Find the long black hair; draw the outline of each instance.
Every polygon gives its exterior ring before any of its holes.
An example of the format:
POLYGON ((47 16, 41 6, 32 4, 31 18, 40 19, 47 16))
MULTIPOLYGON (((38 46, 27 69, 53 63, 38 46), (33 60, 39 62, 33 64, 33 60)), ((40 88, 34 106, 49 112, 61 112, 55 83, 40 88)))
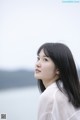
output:
MULTIPOLYGON (((61 90, 60 83, 59 85, 60 81, 61 81, 66 92, 68 96, 70 102, 77 108, 79 108, 80 106, 80 84, 77 71, 76 66, 74 61, 73 56, 69 48, 65 44, 59 43, 46 43, 41 46, 40 47, 37 52, 38 56, 40 52, 43 49, 46 56, 50 57, 54 63, 58 68, 60 73, 60 79, 56 81, 56 83, 59 89, 61 90)), ((39 88, 41 91, 42 92, 46 89, 42 81, 43 80, 38 80, 38 84, 39 88)))

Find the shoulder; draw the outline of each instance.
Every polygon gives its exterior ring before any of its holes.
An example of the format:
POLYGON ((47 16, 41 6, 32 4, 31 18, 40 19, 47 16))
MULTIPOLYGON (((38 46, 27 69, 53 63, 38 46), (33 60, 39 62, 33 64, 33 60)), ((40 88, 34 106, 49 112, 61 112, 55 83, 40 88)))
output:
POLYGON ((67 103, 68 99, 67 95, 59 90, 58 90, 55 95, 55 100, 56 98, 57 102, 60 102, 58 103, 65 101, 66 101, 67 103))
POLYGON ((58 86, 55 84, 53 84, 49 86, 40 96, 40 102, 46 102, 43 104, 54 102, 58 104, 61 104, 62 102, 62 105, 66 103, 67 105, 68 101, 69 103, 67 95, 59 90, 58 86))
POLYGON ((69 102, 68 95, 67 97, 66 93, 64 93, 59 90, 58 90, 55 95, 55 105, 57 105, 58 109, 59 109, 63 108, 64 109, 64 107, 62 106, 64 106, 68 109, 70 109, 70 106, 72 109, 73 105, 72 106, 71 102, 69 102))
MULTIPOLYGON (((55 106, 57 110, 61 112, 60 113, 62 112, 68 116, 68 115, 71 116, 73 112, 74 113, 76 110, 72 104, 69 100, 67 95, 65 94, 67 93, 64 93, 59 90, 59 91, 56 92, 55 97, 55 106), (62 111, 60 111, 60 110, 61 110, 62 111)), ((64 115, 63 114, 63 116, 64 116, 64 115)))
POLYGON ((56 105, 53 107, 53 111, 55 113, 55 115, 58 115, 56 117, 58 117, 59 116, 59 118, 60 120, 64 120, 64 119, 73 120, 73 119, 76 120, 77 119, 77 120, 80 120, 80 110, 76 109, 68 99, 67 95, 61 92, 61 91, 57 91, 57 93, 55 94, 55 101, 54 101, 55 103, 54 104, 56 105), (58 113, 56 114, 56 113, 58 113))
POLYGON ((54 100, 55 97, 54 97, 57 91, 59 90, 57 86, 55 84, 55 87, 53 83, 52 85, 51 85, 40 95, 40 99, 43 100, 48 100, 46 101, 50 100, 54 100))
POLYGON ((53 108, 54 102, 54 97, 56 93, 57 89, 58 90, 55 86, 55 88, 52 86, 51 86, 45 90, 40 96, 39 101, 39 110, 42 111, 51 112, 53 108))

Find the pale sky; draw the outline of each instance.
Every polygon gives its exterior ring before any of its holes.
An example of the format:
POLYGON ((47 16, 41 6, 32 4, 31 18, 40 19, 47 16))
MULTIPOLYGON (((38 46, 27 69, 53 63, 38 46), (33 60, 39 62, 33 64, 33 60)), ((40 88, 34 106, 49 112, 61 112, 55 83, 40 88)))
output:
POLYGON ((14 1, 8 0, 0 0, 0 69, 5 69, 9 70, 16 69, 34 69, 35 64, 36 60, 36 52, 40 45, 46 42, 60 42, 64 43, 69 46, 69 47, 71 50, 74 57, 76 63, 79 68, 80 68, 80 2, 76 3, 66 3, 61 1, 63 0, 12 0, 14 1))

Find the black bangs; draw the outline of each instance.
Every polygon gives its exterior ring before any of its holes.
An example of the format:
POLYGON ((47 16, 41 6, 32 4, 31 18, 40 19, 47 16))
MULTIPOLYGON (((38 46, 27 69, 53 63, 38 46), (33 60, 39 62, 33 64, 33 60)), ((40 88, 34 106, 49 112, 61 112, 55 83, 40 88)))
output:
POLYGON ((47 47, 47 44, 42 45, 38 50, 37 53, 38 56, 41 51, 42 50, 43 50, 45 55, 48 57, 50 57, 49 54, 47 47))

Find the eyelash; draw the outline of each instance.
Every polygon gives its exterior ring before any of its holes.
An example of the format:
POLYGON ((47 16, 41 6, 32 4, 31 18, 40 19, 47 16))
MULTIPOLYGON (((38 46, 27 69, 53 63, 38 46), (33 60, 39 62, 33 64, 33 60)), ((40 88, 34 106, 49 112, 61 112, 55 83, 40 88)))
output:
POLYGON ((37 56, 37 61, 40 60, 39 56, 38 58, 37 56))
POLYGON ((46 58, 44 58, 44 61, 48 61, 48 59, 46 58))
MULTIPOLYGON (((47 58, 43 58, 43 61, 48 61, 48 59, 47 58)), ((37 61, 41 60, 39 59, 41 58, 37 57, 37 61)))

